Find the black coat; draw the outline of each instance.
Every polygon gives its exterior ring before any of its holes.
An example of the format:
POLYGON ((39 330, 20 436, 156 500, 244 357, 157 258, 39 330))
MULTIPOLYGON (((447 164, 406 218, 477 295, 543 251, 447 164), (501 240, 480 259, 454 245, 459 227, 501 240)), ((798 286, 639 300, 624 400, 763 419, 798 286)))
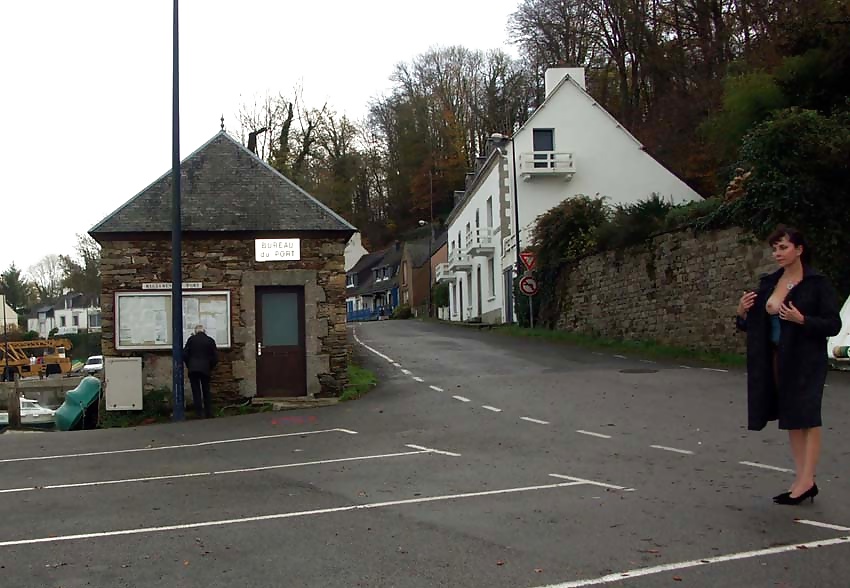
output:
POLYGON ((209 376, 216 365, 218 361, 217 349, 215 341, 205 333, 201 332, 190 336, 185 345, 183 351, 183 360, 186 365, 189 374, 198 373, 209 376))
POLYGON ((770 420, 778 420, 779 429, 797 429, 821 426, 821 403, 828 367, 827 338, 840 333, 841 325, 837 295, 826 277, 813 268, 804 265, 804 278, 786 295, 785 304, 792 302, 804 317, 804 325, 781 320, 779 344, 775 348, 770 338, 771 326, 766 304, 783 272, 782 269, 762 277, 756 291, 757 297, 745 320, 737 316, 737 327, 747 333, 748 430, 762 430, 770 420), (777 353, 778 385, 774 377, 773 365, 774 349, 777 353))

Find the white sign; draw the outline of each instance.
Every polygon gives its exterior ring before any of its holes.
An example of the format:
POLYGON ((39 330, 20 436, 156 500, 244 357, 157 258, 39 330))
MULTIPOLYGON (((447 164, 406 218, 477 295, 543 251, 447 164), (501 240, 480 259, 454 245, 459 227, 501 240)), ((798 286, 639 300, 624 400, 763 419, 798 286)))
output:
MULTIPOLYGON (((158 282, 156 283, 142 283, 142 290, 172 290, 172 282, 158 282)), ((186 290, 189 289, 202 289, 202 282, 182 282, 182 289, 186 290)))
POLYGON ((300 260, 300 239, 255 239, 255 260, 259 262, 274 261, 296 261, 300 260))

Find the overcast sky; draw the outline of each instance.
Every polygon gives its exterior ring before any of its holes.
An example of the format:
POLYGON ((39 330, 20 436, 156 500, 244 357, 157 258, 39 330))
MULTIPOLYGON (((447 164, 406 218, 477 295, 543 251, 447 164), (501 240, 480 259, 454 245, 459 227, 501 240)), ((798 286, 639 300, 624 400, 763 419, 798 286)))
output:
MULTIPOLYGON (((4 1, 0 14, 0 50, 3 80, 0 107, 6 134, 0 145, 2 212, 0 271, 14 262, 24 270, 46 255, 71 253, 77 233, 83 233, 171 167, 171 0, 28 0, 21 2, 4 1)), ((386 92, 394 63, 407 61, 433 47, 460 44, 472 49, 502 48, 515 56, 515 48, 507 43, 506 24, 520 0, 363 0, 355 3, 350 0, 180 0, 180 63, 181 157, 185 157, 218 131, 223 113, 227 130, 238 132, 236 117, 240 105, 268 93, 289 93, 296 84, 302 84, 308 106, 319 106, 324 102, 355 119, 363 117, 369 100, 386 92)))

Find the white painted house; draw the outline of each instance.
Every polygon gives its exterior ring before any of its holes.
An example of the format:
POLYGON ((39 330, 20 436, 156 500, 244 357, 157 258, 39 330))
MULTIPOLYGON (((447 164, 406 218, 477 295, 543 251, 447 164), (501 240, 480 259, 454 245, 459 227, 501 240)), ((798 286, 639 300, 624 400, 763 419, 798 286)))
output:
POLYGON ((344 251, 345 261, 344 270, 347 272, 353 268, 362 257, 368 253, 368 252, 362 244, 361 232, 356 232, 351 237, 347 243, 344 251))
POLYGON ((0 320, 3 320, 2 326, 6 329, 17 329, 18 325, 18 315, 14 309, 8 305, 4 294, 0 294, 0 311, 3 311, 0 315, 0 320))
POLYGON ((450 316, 452 321, 512 322, 514 314, 512 295, 517 258, 515 225, 520 225, 520 248, 525 249, 529 244, 537 218, 566 199, 579 195, 604 197, 609 204, 629 204, 648 199, 655 194, 675 204, 702 199, 698 194, 644 151, 643 145, 592 97, 585 91, 584 68, 550 68, 545 75, 546 99, 510 139, 495 134, 489 141, 484 156, 479 158, 475 172, 468 176, 466 190, 456 198, 456 206, 448 220, 449 261, 437 268, 437 279, 450 284, 450 316))

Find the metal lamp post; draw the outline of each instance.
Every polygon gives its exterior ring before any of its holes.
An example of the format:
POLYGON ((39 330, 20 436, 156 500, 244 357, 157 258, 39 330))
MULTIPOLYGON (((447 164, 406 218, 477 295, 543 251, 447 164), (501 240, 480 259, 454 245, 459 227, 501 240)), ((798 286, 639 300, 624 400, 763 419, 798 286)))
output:
POLYGON ((428 289, 427 316, 430 318, 432 314, 432 284, 433 286, 432 269, 433 241, 434 228, 433 227, 433 175, 431 170, 429 168, 429 197, 430 213, 429 236, 428 265, 428 289))
POLYGON ((173 185, 172 202, 172 350, 173 421, 184 421, 184 386, 182 353, 183 341, 182 282, 182 273, 181 262, 182 254, 181 231, 181 184, 179 146, 179 62, 178 39, 178 0, 173 1, 173 83, 172 126, 172 181, 173 185))
POLYGON ((3 381, 7 380, 9 371, 8 366, 8 339, 6 317, 6 297, 5 292, 2 297, 3 315, 4 348, 4 358, 5 362, 3 374, 3 381))

